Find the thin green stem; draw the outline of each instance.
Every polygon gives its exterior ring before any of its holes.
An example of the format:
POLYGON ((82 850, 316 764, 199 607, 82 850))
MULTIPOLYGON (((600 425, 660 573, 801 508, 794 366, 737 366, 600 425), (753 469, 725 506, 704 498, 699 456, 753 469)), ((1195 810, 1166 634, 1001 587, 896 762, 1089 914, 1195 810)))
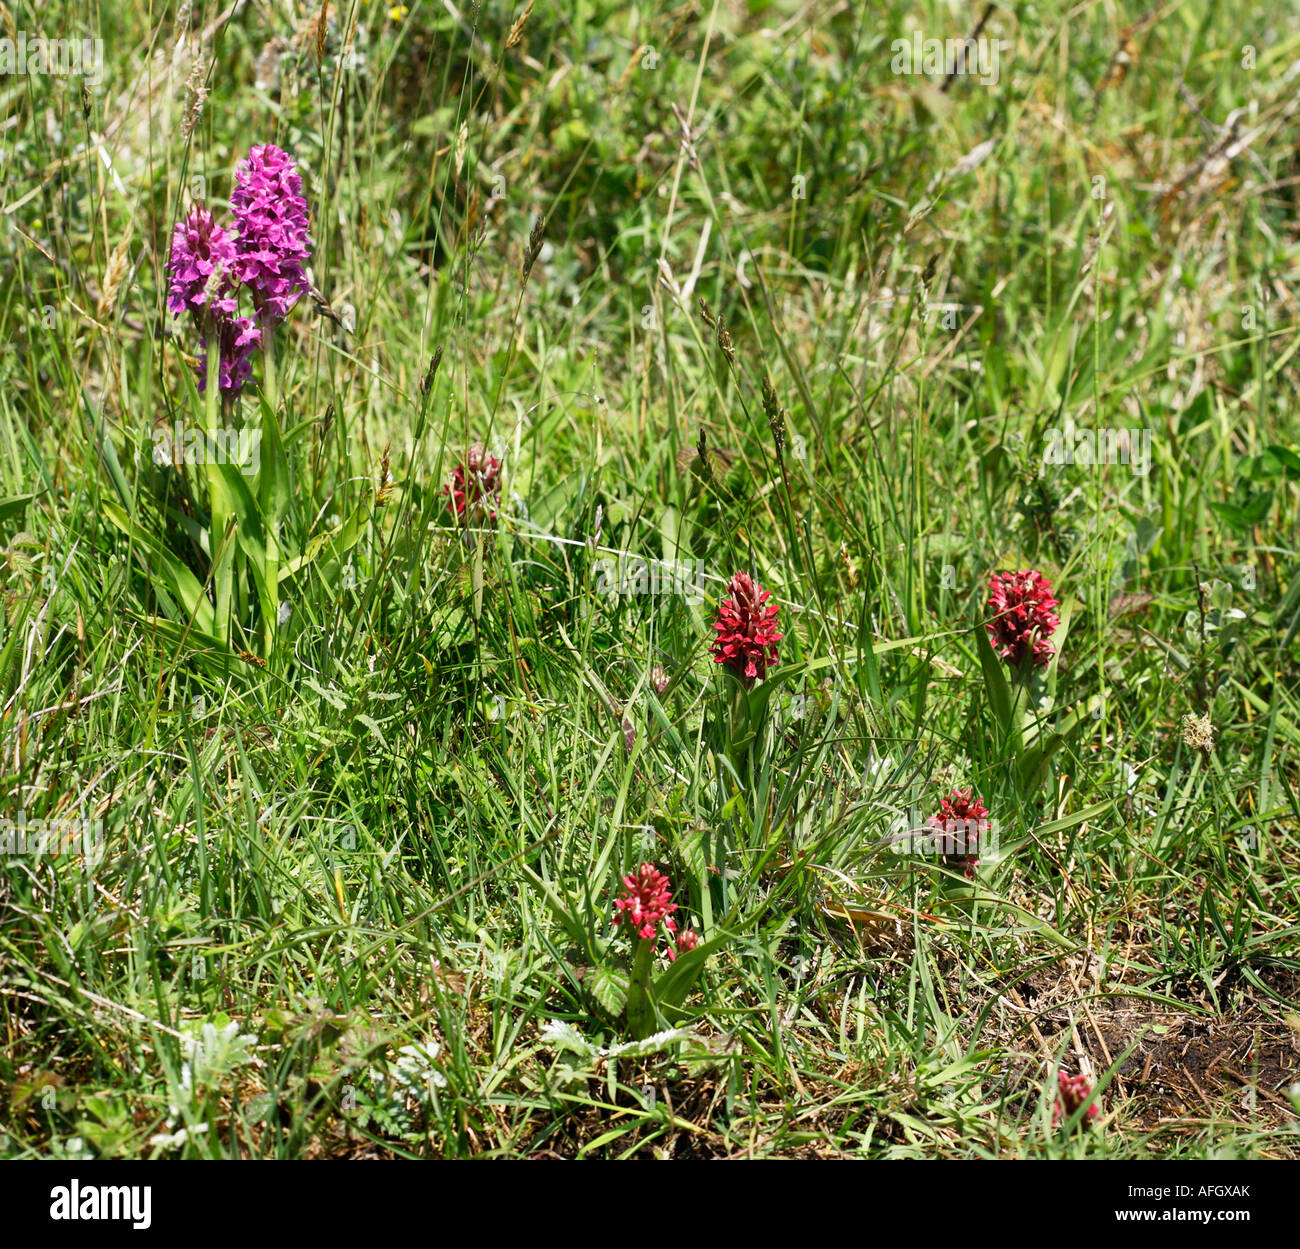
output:
POLYGON ((216 452, 219 421, 218 412, 221 399, 220 384, 220 337, 214 328, 209 331, 207 348, 204 417, 205 434, 204 461, 209 493, 211 520, 209 535, 209 551, 213 566, 213 582, 215 590, 215 620, 217 635, 224 643, 230 639, 231 555, 222 550, 230 515, 216 452))
POLYGON ((263 390, 272 412, 277 411, 279 396, 274 347, 274 325, 266 324, 262 329, 263 371, 263 390))

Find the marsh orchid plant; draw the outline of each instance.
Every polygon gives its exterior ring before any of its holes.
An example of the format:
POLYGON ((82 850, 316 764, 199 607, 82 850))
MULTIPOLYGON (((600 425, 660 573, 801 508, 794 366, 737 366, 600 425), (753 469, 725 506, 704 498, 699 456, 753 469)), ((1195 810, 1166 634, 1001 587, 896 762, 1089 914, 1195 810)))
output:
POLYGON ((653 973, 656 944, 662 932, 667 943, 662 955, 671 966, 679 957, 701 948, 699 935, 691 928, 679 930, 673 915, 678 909, 673 897, 669 878, 651 863, 642 863, 635 871, 622 878, 623 891, 614 903, 615 923, 632 929, 635 937, 631 969, 626 998, 626 1019, 634 1037, 641 1039, 653 1033, 657 1021, 656 1002, 672 996, 670 985, 675 978, 679 993, 684 993, 694 976, 672 977, 671 971, 656 980, 653 973))
POLYGON ((301 178, 291 157, 273 143, 253 147, 235 169, 230 223, 218 222, 207 205, 197 202, 174 228, 167 269, 169 311, 192 320, 199 347, 198 388, 203 395, 203 432, 210 450, 203 457, 211 519, 205 535, 216 610, 207 610, 197 594, 180 594, 193 602, 197 627, 230 642, 232 617, 251 618, 241 597, 251 571, 260 608, 262 655, 270 654, 272 635, 280 622, 279 587, 282 566, 279 533, 284 498, 277 486, 286 476, 277 418, 279 400, 274 351, 274 333, 309 286, 305 268, 313 246, 301 178), (266 439, 251 483, 244 482, 219 453, 219 410, 229 416, 254 374, 254 362, 261 354, 260 392, 265 404, 258 440, 266 439))
POLYGON ((264 386, 273 405, 276 400, 272 334, 308 288, 305 266, 311 254, 308 212, 299 174, 291 157, 273 143, 254 147, 236 166, 231 202, 233 221, 229 228, 217 222, 208 207, 197 203, 174 230, 170 255, 168 308, 178 315, 189 311, 194 318, 204 356, 199 366, 200 391, 206 391, 209 360, 219 359, 219 389, 223 396, 237 397, 252 374, 252 355, 261 348, 265 365, 264 386), (246 292, 254 316, 240 315, 240 296, 246 292))

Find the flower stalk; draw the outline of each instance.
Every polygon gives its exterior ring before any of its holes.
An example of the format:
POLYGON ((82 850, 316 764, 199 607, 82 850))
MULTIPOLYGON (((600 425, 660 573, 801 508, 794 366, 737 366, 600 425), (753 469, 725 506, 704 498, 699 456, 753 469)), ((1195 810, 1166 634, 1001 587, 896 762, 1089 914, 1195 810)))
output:
MULTIPOLYGON (((208 453, 204 458, 211 517, 209 540, 216 611, 215 622, 220 641, 229 642, 230 604, 232 588, 233 552, 225 551, 224 542, 230 516, 226 489, 216 455, 208 453)), ((204 423, 208 449, 215 446, 218 433, 218 411, 222 393, 218 385, 206 385, 204 395, 204 423)), ((206 350, 206 378, 219 378, 221 361, 221 337, 214 327, 208 335, 206 350)))
POLYGON ((632 963, 626 1009, 627 1024, 633 1038, 639 1040, 646 1038, 656 1030, 656 1011, 651 996, 651 978, 655 948, 655 939, 638 938, 632 963))

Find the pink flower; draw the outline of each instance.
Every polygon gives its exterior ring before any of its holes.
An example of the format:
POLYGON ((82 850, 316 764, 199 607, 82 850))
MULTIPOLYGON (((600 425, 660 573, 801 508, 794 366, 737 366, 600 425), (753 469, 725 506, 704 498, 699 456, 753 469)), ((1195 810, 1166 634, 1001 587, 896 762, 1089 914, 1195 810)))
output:
POLYGON ((260 323, 273 325, 282 321, 307 288, 304 266, 309 259, 311 247, 307 206, 301 190, 301 178, 291 157, 276 145, 252 146, 246 158, 237 164, 231 202, 237 233, 237 276, 250 290, 260 323))
MULTIPOLYGON (((220 356, 219 389, 233 395, 239 394, 243 385, 251 376, 251 355, 260 343, 260 331, 250 318, 221 315, 216 322, 216 330, 219 336, 220 356)), ((205 391, 207 366, 206 356, 207 336, 200 338, 199 391, 205 391)))
MULTIPOLYGON (((200 349, 205 354, 209 335, 216 332, 220 348, 219 390, 236 395, 251 375, 251 354, 259 344, 259 333, 251 320, 238 316, 237 256, 235 242, 202 205, 195 205, 186 219, 176 225, 170 254, 168 308, 177 315, 189 310, 200 330, 200 349)), ((206 389, 206 355, 201 356, 198 372, 200 392, 206 389)))
POLYGON ((963 790, 956 789, 940 802, 940 811, 929 819, 928 825, 954 846, 960 845, 962 852, 952 851, 944 856, 953 865, 964 868, 964 876, 974 880, 979 862, 978 854, 979 836, 989 830, 988 811, 973 793, 973 788, 963 790))
POLYGON ((675 949, 670 947, 665 951, 669 962, 673 962, 679 953, 685 953, 696 948, 699 943, 699 935, 693 930, 688 928, 682 930, 677 936, 675 949))
POLYGON ((452 483, 443 487, 442 493, 449 496, 458 518, 495 520, 500 497, 502 463, 476 443, 470 449, 464 463, 456 466, 452 473, 452 483))
POLYGON ((994 650, 1008 663, 1018 667, 1026 653, 1032 652, 1034 666, 1045 666, 1056 651, 1049 639, 1061 622, 1054 610, 1060 605, 1051 592, 1052 582, 1036 570, 1024 570, 1016 573, 993 574, 990 580, 989 605, 995 616, 985 626, 994 650))
POLYGON ((775 604, 764 607, 766 600, 771 597, 770 591, 761 590, 745 572, 739 572, 730 580, 729 589, 732 597, 721 602, 717 619, 713 625, 718 635, 710 645, 716 663, 725 664, 748 685, 755 679, 763 679, 769 661, 775 663, 779 658, 775 644, 784 636, 774 630, 774 623, 780 608, 775 604))
POLYGON ((200 326, 213 316, 235 314, 237 307, 235 285, 236 250, 234 241, 206 208, 196 203, 187 217, 175 225, 169 261, 169 278, 168 309, 177 315, 190 311, 200 326))
MULTIPOLYGON (((1058 1095, 1054 1105, 1052 1123, 1054 1129, 1058 1127, 1064 1118, 1068 1118, 1080 1108, 1093 1091, 1093 1084, 1084 1073, 1068 1077, 1062 1070, 1058 1075, 1058 1095)), ((1101 1110, 1099 1102, 1095 1100, 1085 1113, 1083 1123, 1095 1122, 1100 1116, 1101 1110)))
POLYGON ((636 872, 623 877, 625 893, 615 900, 616 922, 622 919, 637 930, 639 936, 644 939, 654 939, 658 924, 662 921, 666 932, 675 932, 676 925, 669 915, 678 908, 673 901, 668 879, 651 864, 643 862, 636 872))

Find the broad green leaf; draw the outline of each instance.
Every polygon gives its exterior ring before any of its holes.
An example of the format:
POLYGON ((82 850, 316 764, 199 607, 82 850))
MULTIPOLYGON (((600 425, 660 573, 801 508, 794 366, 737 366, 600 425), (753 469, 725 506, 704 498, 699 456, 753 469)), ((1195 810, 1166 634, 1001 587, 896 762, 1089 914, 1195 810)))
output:
POLYGON ((599 967, 592 970, 587 981, 593 997, 605 1011, 614 1016, 622 1014, 626 1005, 629 988, 629 981, 626 974, 614 969, 599 967))
POLYGON ((735 938, 730 932, 721 929, 717 935, 690 951, 679 954, 675 960, 656 980, 652 989, 652 997, 662 1010, 677 1010, 703 971, 708 956, 724 947, 735 938))
POLYGON ((34 494, 0 497, 0 521, 8 520, 14 517, 20 517, 24 514, 28 504, 35 498, 34 494))

